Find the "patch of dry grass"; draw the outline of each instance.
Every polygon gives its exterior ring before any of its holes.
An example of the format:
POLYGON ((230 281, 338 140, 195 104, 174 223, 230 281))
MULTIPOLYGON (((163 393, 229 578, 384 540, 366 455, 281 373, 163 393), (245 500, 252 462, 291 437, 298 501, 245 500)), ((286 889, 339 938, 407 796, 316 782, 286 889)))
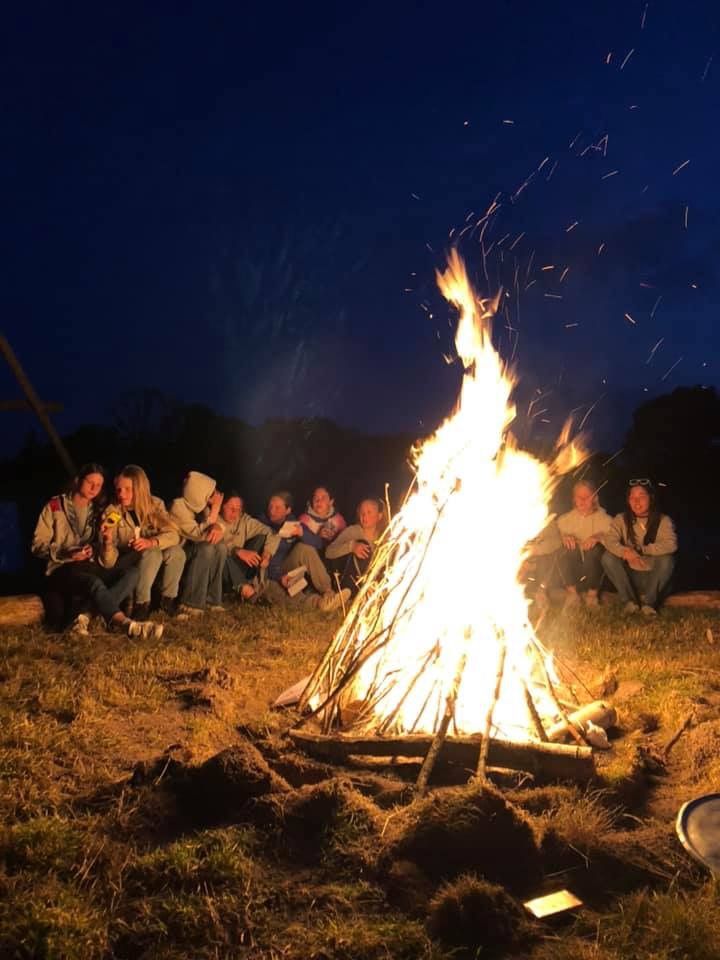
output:
MULTIPOLYGON (((177 761, 196 770, 211 756, 244 740, 238 729, 252 731, 258 745, 277 742, 290 717, 269 709, 274 696, 312 670, 338 623, 319 614, 242 608, 197 623, 169 624, 163 642, 135 642, 101 633, 84 642, 29 629, 0 634, 0 954, 22 958, 228 958, 348 960, 415 958, 447 960, 455 949, 429 939, 423 910, 445 877, 423 845, 422 889, 411 907, 391 895, 392 870, 385 874, 381 855, 398 840, 401 825, 428 826, 425 808, 454 810, 451 792, 406 808, 381 809, 348 781, 324 780, 321 767, 305 762, 317 783, 248 802, 269 805, 253 826, 234 823, 198 830, 187 823, 166 784, 177 761), (148 775, 132 779, 137 764, 144 763, 148 775)), ((685 856, 673 838, 671 817, 659 813, 657 796, 674 811, 674 791, 699 788, 698 763, 715 771, 713 725, 720 715, 720 652, 705 639, 708 627, 718 634, 716 616, 672 610, 655 622, 628 621, 604 609, 595 616, 551 616, 543 627, 544 639, 578 675, 578 692, 609 666, 621 682, 637 685, 617 704, 624 737, 601 767, 604 782, 587 791, 565 786, 513 791, 512 801, 526 809, 534 837, 555 835, 561 853, 576 850, 566 882, 604 862, 603 882, 610 885, 608 901, 585 909, 560 941, 549 926, 526 955, 537 960, 708 960, 719 956, 720 909, 713 885, 699 886, 697 868, 680 869, 685 856), (694 727, 682 736, 667 759, 667 776, 646 784, 644 797, 628 818, 623 790, 640 750, 659 755, 690 710, 695 711, 694 727), (625 869, 633 882, 626 896, 612 878, 625 869), (656 715, 659 727, 646 731, 642 715, 656 715)), ((269 763, 302 779, 303 763, 268 752, 269 763)), ((391 868, 410 870, 406 849, 391 868)), ((541 841, 538 850, 547 867, 551 857, 541 841)), ((483 850, 482 835, 467 839, 483 850)))

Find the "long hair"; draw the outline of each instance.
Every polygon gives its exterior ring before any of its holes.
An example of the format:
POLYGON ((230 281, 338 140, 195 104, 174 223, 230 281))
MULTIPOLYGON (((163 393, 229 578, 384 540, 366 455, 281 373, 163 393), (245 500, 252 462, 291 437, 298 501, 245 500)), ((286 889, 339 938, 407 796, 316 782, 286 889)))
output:
POLYGON ((107 476, 105 468, 100 464, 96 462, 87 462, 80 467, 77 473, 67 485, 64 492, 69 496, 77 494, 84 479, 91 474, 96 473, 102 476, 103 480, 103 484, 101 489, 97 496, 92 502, 93 512, 99 515, 107 504, 108 498, 106 491, 106 486, 107 476))
POLYGON ((385 503, 381 498, 371 497, 365 497, 357 504, 356 512, 359 522, 359 513, 361 505, 366 502, 375 504, 377 506, 379 513, 378 524, 377 522, 376 532, 378 536, 385 530, 388 524, 388 520, 385 503))
POLYGON ((654 488, 649 484, 630 484, 627 489, 625 510, 623 515, 627 536, 628 544, 632 549, 637 550, 639 546, 635 538, 634 525, 636 517, 629 504, 629 498, 633 489, 637 486, 646 491, 649 497, 649 505, 645 540, 645 544, 654 543, 661 516, 661 512, 658 507, 656 494, 654 488))
POLYGON ((142 530, 150 529, 160 531, 174 529, 174 524, 164 508, 160 509, 157 504, 153 501, 148 477, 143 468, 134 464, 129 464, 122 468, 117 476, 131 480, 133 491, 132 509, 138 518, 138 524, 142 530))

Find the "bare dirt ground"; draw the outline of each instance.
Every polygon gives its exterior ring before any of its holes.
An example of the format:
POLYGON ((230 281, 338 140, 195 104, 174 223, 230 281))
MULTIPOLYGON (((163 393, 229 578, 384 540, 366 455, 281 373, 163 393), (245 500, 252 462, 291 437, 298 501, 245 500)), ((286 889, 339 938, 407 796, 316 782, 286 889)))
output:
POLYGON ((240 607, 193 624, 169 624, 163 641, 134 643, 101 632, 84 641, 31 629, 0 632, 0 957, 66 958, 244 957, 309 959, 480 956, 620 960, 717 960, 720 956, 720 902, 708 872, 689 858, 675 837, 674 820, 682 801, 720 789, 720 621, 716 615, 668 609, 656 622, 623 619, 613 610, 550 615, 541 627, 543 639, 577 675, 578 693, 607 696, 620 713, 612 750, 597 756, 598 775, 590 785, 538 784, 520 774, 497 774, 493 787, 467 782, 467 771, 439 769, 428 797, 416 798, 412 786, 418 765, 328 767, 296 753, 283 734, 296 717, 269 709, 274 697, 313 668, 338 624, 331 618, 240 607), (572 889, 586 905, 562 921, 532 922, 521 901, 561 887, 572 889))

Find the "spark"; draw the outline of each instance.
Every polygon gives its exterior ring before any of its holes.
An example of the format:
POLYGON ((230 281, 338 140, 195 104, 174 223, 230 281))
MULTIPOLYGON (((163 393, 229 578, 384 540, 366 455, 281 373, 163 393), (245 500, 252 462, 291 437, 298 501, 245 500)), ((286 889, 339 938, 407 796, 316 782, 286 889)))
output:
POLYGON ((601 180, 604 180, 619 174, 619 170, 615 169, 615 170, 609 172, 601 177, 601 180))
POLYGON ((628 108, 629 110, 633 110, 638 109, 638 105, 636 104, 630 104, 628 108))
POLYGON ((546 179, 546 182, 549 182, 558 164, 558 163, 557 159, 553 164, 549 173, 546 179))
POLYGON ((540 164, 537 169, 538 172, 542 169, 549 160, 549 156, 546 156, 540 164))
POLYGON ((410 195, 412 199, 419 200, 422 198, 420 196, 415 193, 411 193, 410 195))
POLYGON ((565 328, 567 329, 579 326, 579 322, 574 322, 572 323, 567 323, 565 324, 565 328))
POLYGON ((684 168, 690 163, 689 159, 681 163, 673 170, 672 175, 674 176, 684 168))
POLYGON ((567 227, 565 232, 567 233, 574 229, 579 223, 579 221, 575 221, 572 223, 567 227))
POLYGON ((547 292, 543 294, 545 298, 560 300, 563 299, 563 296, 559 294, 549 293, 547 292))
POLYGON ((529 258, 526 273, 525 281, 527 282, 529 278, 532 268, 534 262, 535 254, 534 248, 529 258))
POLYGON ((555 265, 546 265, 541 268, 542 272, 546 271, 550 271, 555 269, 555 265))
POLYGON ((645 281, 641 281, 639 285, 640 285, 641 288, 650 289, 654 289, 654 285, 645 281))
POLYGON ((511 119, 505 119, 501 122, 506 125, 514 125, 515 121, 511 119))
POLYGON ((634 48, 632 48, 628 53, 619 68, 622 71, 634 52, 634 48))
POLYGON ((582 131, 579 131, 569 144, 568 149, 572 149, 577 141, 581 135, 582 131))
POLYGON ((665 338, 660 338, 652 348, 648 357, 646 361, 646 365, 649 365, 655 353, 660 346, 663 342, 665 338))
POLYGON ((661 381, 664 381, 669 375, 672 371, 683 359, 682 355, 666 372, 661 378, 661 381))
POLYGON ((687 204, 684 209, 684 229, 688 229, 688 217, 689 207, 687 204))
POLYGON ((662 299, 662 295, 659 295, 657 298, 653 307, 650 314, 650 318, 653 319, 656 311, 662 299))
POLYGON ((513 251, 514 248, 520 240, 524 237, 526 231, 522 231, 516 238, 510 246, 509 249, 513 251))
POLYGON ((527 284, 524 289, 526 291, 536 283, 536 279, 534 279, 528 283, 527 284))
POLYGON ((507 240, 510 235, 508 231, 501 239, 497 241, 497 246, 500 246, 506 240, 507 240))
POLYGON ((706 78, 711 65, 713 60, 713 55, 711 55, 707 62, 701 78, 701 82, 704 82, 706 78))
POLYGON ((605 242, 602 242, 599 246, 597 251, 597 255, 600 255, 605 247, 605 242))
POLYGON ((427 242, 426 241, 425 246, 429 251, 434 253, 434 249, 433 248, 429 242, 427 242))
POLYGON ((636 325, 636 322, 630 314, 626 312, 624 316, 631 324, 636 325))
POLYGON ((623 452, 624 448, 621 448, 604 462, 602 464, 603 467, 607 466, 613 460, 623 452))
POLYGON ((611 50, 607 55, 605 61, 606 65, 609 65, 611 61, 613 54, 611 50))
POLYGON ((469 122, 470 121, 466 120, 463 122, 463 126, 467 127, 468 125, 469 127, 469 122))
POLYGON ((646 3, 642 14, 641 21, 640 29, 644 31, 646 21, 646 17, 649 4, 646 3))
POLYGON ((562 283, 567 275, 569 271, 569 267, 565 267, 559 279, 559 283, 562 283))
POLYGON ((691 283, 690 285, 692 289, 698 289, 698 285, 695 283, 691 283))
POLYGON ((604 393, 600 398, 592 404, 583 418, 579 424, 576 432, 579 434, 582 430, 585 423, 592 412, 599 402, 604 398, 604 393))

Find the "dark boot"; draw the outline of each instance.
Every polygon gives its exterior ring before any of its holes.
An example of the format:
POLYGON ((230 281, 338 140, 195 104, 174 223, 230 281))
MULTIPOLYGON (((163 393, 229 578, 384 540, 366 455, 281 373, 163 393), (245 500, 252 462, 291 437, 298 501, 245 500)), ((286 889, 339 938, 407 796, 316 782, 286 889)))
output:
POLYGON ((171 617, 175 615, 176 609, 176 598, 162 596, 160 603, 160 608, 163 613, 171 617))
POLYGON ((136 603, 133 608, 132 619, 136 621, 145 621, 149 618, 150 606, 149 601, 144 603, 136 603))

